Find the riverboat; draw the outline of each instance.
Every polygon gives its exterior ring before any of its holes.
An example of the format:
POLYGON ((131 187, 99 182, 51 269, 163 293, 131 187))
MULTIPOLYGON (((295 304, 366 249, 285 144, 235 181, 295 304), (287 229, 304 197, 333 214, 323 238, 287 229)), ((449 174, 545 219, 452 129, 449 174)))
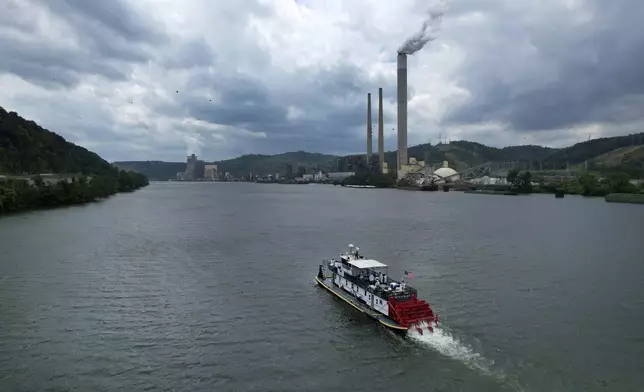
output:
POLYGON ((412 278, 412 274, 406 272, 401 280, 397 281, 389 277, 387 265, 376 260, 365 257, 359 254, 359 248, 349 244, 349 252, 343 254, 337 259, 326 260, 319 266, 318 273, 315 279, 319 285, 354 308, 370 317, 386 327, 396 331, 406 331, 414 327, 421 335, 424 328, 433 333, 433 328, 438 322, 438 318, 427 301, 417 298, 417 290, 408 285, 404 280, 405 276, 412 278))

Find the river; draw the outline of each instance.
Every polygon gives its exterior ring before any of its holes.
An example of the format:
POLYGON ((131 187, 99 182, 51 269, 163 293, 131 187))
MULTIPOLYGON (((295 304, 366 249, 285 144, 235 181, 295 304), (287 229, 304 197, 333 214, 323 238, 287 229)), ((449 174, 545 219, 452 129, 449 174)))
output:
POLYGON ((82 206, 0 217, 0 390, 5 391, 345 391, 641 391, 644 376, 644 206, 612 203, 579 197, 555 198, 551 195, 499 196, 345 188, 331 186, 228 183, 154 183, 142 190, 82 206), (387 331, 313 284, 319 262, 347 250, 349 242, 360 247, 361 253, 390 264, 390 276, 399 277, 404 269, 415 274, 411 283, 441 316, 436 334, 400 336, 387 331))

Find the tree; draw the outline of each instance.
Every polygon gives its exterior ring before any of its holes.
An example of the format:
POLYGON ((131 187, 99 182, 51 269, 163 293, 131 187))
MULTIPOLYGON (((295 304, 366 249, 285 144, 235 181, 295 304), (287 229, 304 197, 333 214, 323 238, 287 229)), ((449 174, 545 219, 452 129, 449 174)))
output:
POLYGON ((612 174, 607 177, 606 181, 612 193, 633 193, 637 192, 637 187, 630 183, 630 179, 627 173, 617 173, 616 174, 612 174))
POLYGON ((525 171, 521 173, 519 170, 513 169, 508 172, 508 173, 506 178, 508 182, 515 191, 522 193, 528 193, 532 192, 532 185, 531 181, 532 179, 532 175, 530 171, 525 171))
POLYGON ((531 184, 532 175, 530 171, 526 171, 524 172, 518 176, 517 187, 519 191, 519 192, 526 193, 530 193, 532 190, 532 182, 531 184))
POLYGON ((511 169, 513 170, 509 170, 506 178, 508 183, 511 184, 515 184, 519 174, 519 170, 515 169, 511 169))
POLYGON ((585 173, 579 177, 578 181, 581 187, 582 191, 581 190, 582 195, 587 196, 600 196, 602 192, 601 185, 595 175, 589 173, 585 173))

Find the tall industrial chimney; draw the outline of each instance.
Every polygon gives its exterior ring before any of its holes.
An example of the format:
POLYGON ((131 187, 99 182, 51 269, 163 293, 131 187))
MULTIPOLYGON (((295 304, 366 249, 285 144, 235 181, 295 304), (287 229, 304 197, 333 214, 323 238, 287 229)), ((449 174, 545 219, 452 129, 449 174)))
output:
POLYGON ((370 161, 372 157, 372 123, 371 100, 371 93, 368 93, 367 96, 367 157, 366 161, 368 171, 370 168, 370 161))
POLYGON ((378 152, 379 156, 380 172, 383 173, 384 171, 384 140, 383 117, 383 103, 382 88, 379 88, 378 95, 379 104, 378 115, 378 152))
POLYGON ((398 158, 397 167, 399 174, 402 165, 408 164, 407 139, 407 54, 399 52, 397 58, 397 123, 398 149, 397 154, 398 158))

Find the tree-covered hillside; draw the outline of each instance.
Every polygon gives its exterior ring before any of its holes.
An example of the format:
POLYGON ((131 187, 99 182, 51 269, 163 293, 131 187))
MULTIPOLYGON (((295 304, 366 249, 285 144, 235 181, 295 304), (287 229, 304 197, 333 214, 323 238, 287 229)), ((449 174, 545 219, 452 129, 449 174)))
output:
MULTIPOLYGON (((302 166, 309 172, 317 168, 326 172, 335 169, 338 156, 299 151, 273 155, 250 154, 227 160, 212 162, 217 165, 220 173, 228 172, 237 177, 245 176, 251 173, 262 175, 273 173, 285 173, 287 164, 291 164, 295 173, 298 166, 302 166)), ((152 180, 163 181, 176 178, 176 173, 186 170, 186 162, 139 161, 121 161, 112 163, 122 169, 136 171, 145 175, 152 180)))
MULTIPOLYGON (((549 170, 572 168, 589 160, 588 168, 600 172, 625 172, 634 177, 640 176, 644 167, 644 153, 626 147, 644 145, 644 133, 641 134, 595 139, 564 148, 552 148, 533 145, 513 146, 497 148, 470 141, 454 141, 450 143, 437 145, 423 144, 408 147, 408 157, 420 160, 427 160, 429 164, 436 164, 447 160, 450 167, 460 170, 488 162, 511 161, 518 162, 521 167, 536 169, 540 168, 549 170), (609 161, 599 157, 611 152, 609 161)), ((246 155, 233 159, 215 162, 219 167, 220 172, 229 172, 235 176, 242 176, 253 173, 262 175, 275 172, 284 173, 286 164, 292 164, 295 171, 298 166, 303 166, 308 170, 319 168, 324 171, 335 171, 338 156, 311 153, 300 151, 274 155, 246 155)), ((135 161, 133 162, 114 162, 115 165, 123 169, 138 171, 155 180, 164 180, 175 178, 177 172, 185 170, 185 162, 135 161)), ((397 151, 386 151, 384 157, 390 169, 396 170, 397 151)))
POLYGON ((127 192, 135 190, 148 184, 148 180, 143 174, 120 170, 101 158, 96 154, 67 141, 62 137, 41 127, 33 121, 26 120, 14 112, 8 112, 0 106, 0 214, 25 210, 83 203, 106 197, 118 192, 127 192), (65 175, 45 178, 40 174, 56 173, 65 175))
POLYGON ((264 174, 285 172, 286 164, 292 164, 295 172, 298 166, 303 166, 309 172, 316 169, 320 169, 328 172, 336 167, 336 161, 339 157, 331 155, 299 151, 273 155, 269 155, 251 154, 232 159, 214 162, 218 165, 219 172, 229 172, 235 175, 244 175, 250 173, 264 174))
POLYGON ((66 141, 62 136, 43 128, 34 122, 23 118, 14 112, 8 112, 0 106, 0 174, 70 173, 94 174, 105 175, 114 173, 114 167, 94 153, 72 143, 66 141))
MULTIPOLYGON (((591 160, 609 152, 618 149, 630 146, 644 145, 644 133, 622 136, 592 139, 569 147, 555 150, 548 156, 546 160, 554 163, 558 163, 561 165, 570 164, 570 165, 582 163, 587 160, 591 160)), ((620 166, 623 162, 614 162, 614 166, 620 166)))

